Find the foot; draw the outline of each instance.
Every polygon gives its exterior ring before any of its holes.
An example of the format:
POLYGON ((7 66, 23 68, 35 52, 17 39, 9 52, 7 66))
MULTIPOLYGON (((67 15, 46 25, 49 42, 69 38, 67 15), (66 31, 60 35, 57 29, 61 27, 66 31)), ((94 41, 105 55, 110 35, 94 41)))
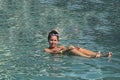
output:
POLYGON ((112 52, 109 52, 108 55, 108 57, 111 57, 112 56, 112 52))
POLYGON ((102 57, 111 57, 112 56, 112 52, 110 52, 107 54, 101 54, 99 51, 98 54, 96 56, 97 58, 102 57))
POLYGON ((97 54, 96 53, 96 58, 100 58, 101 56, 101 52, 99 50, 97 54))

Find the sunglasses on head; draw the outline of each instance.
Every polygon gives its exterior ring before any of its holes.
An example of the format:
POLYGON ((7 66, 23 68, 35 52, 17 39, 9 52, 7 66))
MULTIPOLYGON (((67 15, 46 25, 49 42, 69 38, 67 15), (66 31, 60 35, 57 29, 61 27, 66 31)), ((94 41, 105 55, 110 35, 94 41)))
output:
POLYGON ((60 36, 57 34, 51 33, 50 36, 60 36))

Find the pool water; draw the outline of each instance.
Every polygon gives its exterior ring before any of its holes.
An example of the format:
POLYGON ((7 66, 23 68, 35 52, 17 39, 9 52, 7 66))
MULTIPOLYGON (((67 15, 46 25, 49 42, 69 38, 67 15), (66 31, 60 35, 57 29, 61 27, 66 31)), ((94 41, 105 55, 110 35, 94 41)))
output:
POLYGON ((120 0, 16 0, 0 0, 0 80, 120 80, 120 48, 120 35, 119 37, 120 31, 119 25, 120 19, 119 8, 120 0), (60 40, 59 45, 71 46, 69 45, 79 46, 96 52, 100 51, 105 54, 112 50, 113 56, 110 58, 96 58, 90 59, 78 56, 72 56, 62 55, 54 56, 50 54, 43 52, 43 48, 48 47, 47 37, 48 33, 53 29, 58 30, 60 35, 60 40))

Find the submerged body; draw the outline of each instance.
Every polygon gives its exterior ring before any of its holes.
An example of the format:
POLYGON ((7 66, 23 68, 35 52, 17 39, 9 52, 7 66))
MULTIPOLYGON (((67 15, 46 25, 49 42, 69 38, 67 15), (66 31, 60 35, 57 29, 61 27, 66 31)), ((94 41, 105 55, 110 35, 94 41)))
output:
POLYGON ((80 47, 76 47, 72 45, 73 46, 68 47, 68 48, 64 46, 57 46, 57 45, 59 41, 59 37, 57 32, 53 30, 53 31, 50 32, 48 36, 49 47, 44 49, 45 52, 55 54, 69 54, 76 55, 84 57, 91 58, 106 57, 111 57, 112 56, 112 52, 110 52, 107 54, 102 54, 99 52, 97 53, 90 50, 85 49, 80 47))

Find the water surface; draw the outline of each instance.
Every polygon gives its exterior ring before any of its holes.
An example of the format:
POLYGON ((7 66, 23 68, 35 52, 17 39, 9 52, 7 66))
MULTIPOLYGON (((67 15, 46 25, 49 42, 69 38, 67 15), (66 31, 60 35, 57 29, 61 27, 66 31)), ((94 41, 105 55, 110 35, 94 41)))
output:
POLYGON ((120 41, 119 43, 120 38, 119 34, 120 34, 119 22, 120 22, 119 6, 120 2, 119 0, 22 0, 18 1, 14 0, 0 0, 0 80, 119 80, 120 78, 120 54, 120 41), (100 50, 102 53, 106 53, 112 50, 113 54, 112 58, 89 59, 78 56, 64 56, 66 55, 58 56, 53 56, 49 54, 43 53, 43 49, 48 46, 47 40, 47 36, 48 32, 53 29, 57 29, 60 34, 60 41, 59 45, 63 44, 67 46, 71 45, 80 46, 91 50, 96 52, 100 50))

